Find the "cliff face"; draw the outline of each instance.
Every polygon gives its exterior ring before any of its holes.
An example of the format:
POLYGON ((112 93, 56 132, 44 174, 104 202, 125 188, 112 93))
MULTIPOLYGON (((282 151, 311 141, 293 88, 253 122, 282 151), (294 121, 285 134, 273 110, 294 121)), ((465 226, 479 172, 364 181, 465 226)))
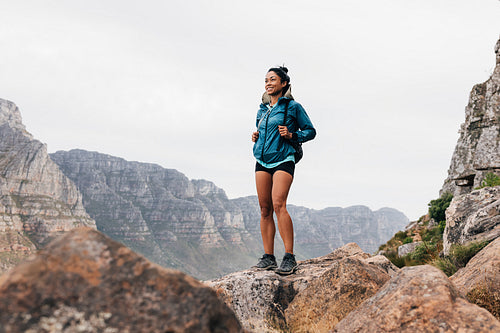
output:
POLYGON ((80 150, 74 150, 67 152, 61 151, 51 155, 52 159, 59 164, 64 173, 75 182, 83 194, 85 208, 96 221, 98 229, 118 241, 141 253, 153 261, 167 267, 178 268, 199 278, 213 277, 251 265, 260 253, 257 239, 245 229, 241 210, 229 200, 223 191, 210 182, 202 180, 191 181, 178 171, 147 163, 129 162, 123 159, 99 153, 80 150))
POLYGON ((55 236, 79 226, 86 226, 95 227, 95 223, 86 213, 83 207, 81 195, 75 185, 62 173, 57 165, 49 158, 45 145, 34 139, 26 130, 22 122, 19 110, 14 103, 0 99, 0 257, 2 264, 0 270, 4 270, 22 258, 28 255, 34 249, 44 245, 55 236))
MULTIPOLYGON (((69 178, 73 180, 83 194, 85 208, 96 221, 98 229, 115 239, 140 252, 150 259, 162 265, 180 269, 199 278, 211 278, 249 267, 263 254, 260 232, 260 210, 255 196, 229 200, 223 190, 204 180, 190 180, 178 171, 147 163, 129 162, 123 159, 94 152, 74 150, 67 152, 60 151, 50 156, 69 178), (200 257, 209 264, 199 265, 200 257)), ((352 241, 359 242, 364 250, 372 252, 396 231, 402 229, 409 221, 401 212, 390 209, 382 209, 374 213, 366 207, 334 208, 317 211, 302 207, 290 206, 289 210, 293 217, 296 230, 296 248, 300 258, 313 257, 329 253, 334 249, 352 241)), ((276 241, 277 253, 283 252, 281 241, 276 241)))
POLYGON ((469 102, 465 110, 466 115, 465 120, 460 129, 460 135, 451 162, 447 178, 440 193, 449 192, 455 195, 468 193, 480 185, 486 173, 492 172, 500 175, 500 39, 495 46, 496 60, 496 66, 492 75, 486 82, 474 86, 470 94, 469 102))

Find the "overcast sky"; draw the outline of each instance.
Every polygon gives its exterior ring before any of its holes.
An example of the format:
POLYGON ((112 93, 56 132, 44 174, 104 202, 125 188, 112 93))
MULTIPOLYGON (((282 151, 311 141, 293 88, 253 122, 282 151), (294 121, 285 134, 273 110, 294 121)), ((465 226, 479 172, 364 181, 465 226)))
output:
POLYGON ((268 68, 283 64, 288 66, 294 98, 304 106, 317 130, 316 139, 304 145, 305 157, 298 165, 288 203, 319 209, 332 206, 366 205, 374 210, 384 207, 398 208, 413 220, 426 213, 428 201, 436 198, 446 176, 471 87, 488 79, 495 65, 494 46, 500 35, 500 0, 421 0, 235 1, 123 1, 22 1, 0 0, 0 98, 11 100, 19 106, 27 129, 39 140, 47 144, 49 152, 79 148, 176 169, 192 179, 205 178, 224 189, 230 198, 255 194, 251 135, 268 68))

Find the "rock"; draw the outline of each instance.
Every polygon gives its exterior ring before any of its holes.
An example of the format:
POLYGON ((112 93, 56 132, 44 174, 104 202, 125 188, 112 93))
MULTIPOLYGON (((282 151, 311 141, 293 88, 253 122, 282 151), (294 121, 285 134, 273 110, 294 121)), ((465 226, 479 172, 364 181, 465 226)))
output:
POLYGON ((151 263, 122 245, 91 229, 76 229, 51 243, 34 258, 18 266, 0 278, 0 324, 3 332, 186 332, 242 332, 241 327, 234 315, 223 302, 218 299, 214 291, 196 280, 178 271, 165 269, 151 263))
POLYGON ((375 295, 364 302, 356 309, 348 314, 335 328, 332 332, 464 332, 495 332, 500 331, 500 322, 486 310, 468 302, 464 299, 442 271, 429 265, 406 267, 400 270, 398 274, 389 280, 375 295))
POLYGON ((452 244, 465 244, 472 241, 492 240, 500 236, 500 186, 489 187, 474 191, 470 193, 455 197, 453 199, 446 211, 446 225, 443 236, 443 250, 445 254, 449 253, 452 244))
POLYGON ((28 256, 33 250, 42 246, 58 235, 80 226, 87 226, 95 228, 95 223, 88 215, 83 207, 81 194, 71 180, 66 177, 49 157, 45 145, 35 139, 25 130, 18 107, 13 103, 0 98, 0 255, 0 272, 8 269, 28 256), (6 253, 5 249, 12 250, 6 253))
POLYGON ((290 329, 289 324, 299 331, 298 327, 303 325, 302 320, 309 321, 307 328, 319 323, 329 328, 328 323, 321 319, 321 311, 332 306, 328 313, 330 317, 339 319, 358 304, 387 279, 390 275, 383 269, 392 270, 398 270, 380 256, 372 260, 370 256, 362 251, 360 247, 352 242, 325 256, 299 262, 299 269, 295 274, 283 277, 269 271, 248 270, 234 273, 206 283, 216 290, 219 296, 234 312, 244 327, 249 330, 257 332, 279 332, 290 329), (313 302, 310 296, 322 288, 322 295, 315 294, 314 309, 308 310, 309 318, 300 318, 308 314, 301 313, 306 307, 307 301, 313 302), (331 286, 340 283, 334 290, 325 290, 324 286, 331 286))
POLYGON ((466 267, 462 268, 449 278, 461 293, 468 298, 469 301, 487 309, 500 320, 500 238, 497 238, 473 257, 467 264, 466 267))
POLYGON ((377 266, 368 264, 359 259, 347 257, 335 262, 319 277, 311 282, 303 291, 299 292, 291 302, 285 312, 287 327, 292 332, 328 332, 350 312, 360 305, 364 300, 375 294, 390 277, 387 273, 377 266))
POLYGON ((404 256, 408 254, 413 252, 416 248, 416 247, 422 243, 423 242, 411 242, 413 243, 409 243, 401 245, 398 248, 398 256, 404 256))
POLYGON ((500 60, 500 39, 495 46, 496 60, 496 66, 491 76, 486 82, 474 86, 470 94, 469 102, 465 110, 465 121, 459 131, 460 135, 453 155, 446 179, 440 193, 449 192, 456 196, 469 192, 480 185, 486 174, 491 172, 500 175, 500 60))
POLYGON ((376 256, 369 257, 365 259, 363 259, 363 262, 377 266, 383 270, 391 277, 395 275, 399 270, 399 268, 394 265, 386 256, 382 255, 374 255, 376 256))

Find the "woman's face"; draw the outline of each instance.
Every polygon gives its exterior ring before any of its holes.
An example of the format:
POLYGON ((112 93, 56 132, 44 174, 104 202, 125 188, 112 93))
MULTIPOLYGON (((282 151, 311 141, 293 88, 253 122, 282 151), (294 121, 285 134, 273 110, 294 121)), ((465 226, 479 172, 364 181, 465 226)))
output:
POLYGON ((286 81, 282 82, 280 77, 273 71, 269 71, 266 75, 265 80, 265 90, 268 95, 273 96, 279 95, 283 93, 283 88, 287 85, 286 81))

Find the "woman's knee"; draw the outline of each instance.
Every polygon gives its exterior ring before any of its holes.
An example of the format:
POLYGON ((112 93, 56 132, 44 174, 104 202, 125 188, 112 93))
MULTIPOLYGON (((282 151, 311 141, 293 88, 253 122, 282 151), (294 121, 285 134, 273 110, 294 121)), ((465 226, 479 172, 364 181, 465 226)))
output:
POLYGON ((265 205, 267 206, 261 206, 260 209, 261 213, 261 217, 266 218, 267 218, 271 217, 273 213, 273 209, 269 206, 265 205))
POLYGON ((284 201, 276 201, 274 202, 273 203, 273 208, 276 213, 279 214, 284 211, 286 211, 286 202, 284 201))

